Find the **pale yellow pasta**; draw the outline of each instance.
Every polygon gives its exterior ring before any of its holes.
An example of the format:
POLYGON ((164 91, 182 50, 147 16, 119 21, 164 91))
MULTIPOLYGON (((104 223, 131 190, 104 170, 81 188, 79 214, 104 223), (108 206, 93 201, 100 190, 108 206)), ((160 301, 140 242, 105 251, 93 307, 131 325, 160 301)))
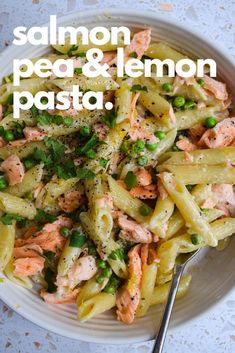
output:
POLYGON ((141 91, 139 99, 140 103, 144 105, 154 116, 159 117, 160 121, 167 126, 172 126, 172 124, 171 119, 169 115, 170 109, 170 105, 166 99, 159 95, 156 91, 148 89, 148 91, 147 92, 141 91))
MULTIPOLYGON (((120 81, 120 88, 118 88, 115 92, 115 109, 117 116, 116 122, 119 123, 129 118, 131 104, 132 98, 132 93, 130 90, 133 80, 134 79, 129 78, 128 79, 120 81)), ((119 79, 117 82, 119 83, 119 79)))
POLYGON ((158 42, 156 43, 150 44, 148 48, 145 53, 145 55, 149 56, 150 58, 154 58, 162 60, 169 59, 173 60, 175 63, 180 60, 187 58, 187 56, 177 51, 166 44, 162 42, 158 42))
POLYGON ((140 300, 136 313, 136 317, 140 317, 144 316, 147 312, 151 304, 152 296, 153 296, 156 279, 157 273, 157 269, 158 265, 155 263, 153 263, 149 265, 145 264, 142 269, 142 275, 140 291, 141 293, 140 300))
POLYGON ((221 113, 221 108, 218 106, 212 106, 214 107, 209 107, 198 109, 188 110, 184 110, 176 112, 175 113, 176 121, 176 125, 178 130, 183 130, 188 129, 199 123, 203 123, 207 117, 212 116, 213 116, 217 117, 218 115, 222 118, 226 118, 228 116, 228 112, 226 109, 225 111, 221 113))
POLYGON ((0 157, 1 159, 5 159, 12 155, 16 155, 21 159, 22 159, 34 153, 35 148, 39 148, 43 150, 46 150, 46 148, 43 142, 41 141, 33 141, 24 144, 20 146, 5 146, 0 148, 0 157))
POLYGON ((5 225, 1 223, 0 224, 0 271, 3 271, 7 264, 10 260, 13 253, 15 237, 15 224, 9 225, 5 225))
POLYGON ((15 123, 20 123, 24 122, 27 126, 35 126, 37 122, 37 121, 32 115, 30 111, 21 110, 19 119, 14 119, 13 114, 9 114, 0 121, 0 126, 1 126, 5 129, 9 129, 14 127, 15 123))
POLYGON ((79 86, 80 90, 86 91, 87 90, 91 90, 97 92, 103 92, 107 90, 115 90, 119 87, 118 85, 112 78, 100 76, 93 78, 89 78, 83 75, 79 75, 78 77, 59 79, 54 79, 47 82, 47 87, 50 88, 57 87, 64 91, 69 91, 69 92, 73 90, 73 86, 75 85, 79 86))
POLYGON ((201 234, 206 244, 213 246, 217 246, 217 240, 214 235, 208 223, 205 219, 201 214, 200 209, 187 189, 181 180, 178 179, 169 173, 162 173, 161 179, 164 186, 185 220, 187 226, 193 229, 194 232, 201 234))
POLYGON ((110 176, 109 175, 108 179, 110 190, 112 197, 114 205, 124 212, 125 213, 140 223, 146 223, 150 220, 150 216, 142 216, 140 213, 140 208, 146 204, 142 202, 142 201, 138 199, 133 197, 130 193, 121 186, 120 186, 116 180, 115 180, 110 176))
POLYGON ((76 302, 79 308, 79 306, 83 304, 82 303, 100 293, 104 288, 108 282, 109 281, 109 277, 106 277, 102 283, 98 283, 95 276, 86 282, 81 288, 77 297, 76 302))
POLYGON ((110 161, 115 154, 117 152, 118 152, 121 145, 125 136, 126 136, 129 126, 129 124, 125 122, 121 123, 114 127, 116 128, 111 129, 107 135, 105 142, 105 144, 101 144, 97 149, 97 155, 95 159, 92 159, 87 162, 86 166, 92 170, 96 174, 100 172, 104 169, 101 165, 99 160, 104 159, 110 161))
POLYGON ((42 189, 38 195, 36 199, 36 206, 45 210, 49 212, 56 212, 60 209, 59 208, 57 201, 58 197, 65 193, 69 191, 78 183, 79 179, 79 178, 74 177, 76 178, 71 178, 66 180, 57 178, 57 180, 48 182, 42 189))
POLYGON ((162 238, 166 237, 167 226, 167 222, 172 215, 174 210, 174 203, 170 197, 169 196, 164 199, 160 197, 158 197, 155 207, 154 211, 149 222, 149 229, 155 234, 162 238))
POLYGON ((216 184, 214 183, 221 184, 235 184, 235 168, 229 165, 194 165, 190 166, 180 165, 170 165, 166 164, 163 166, 158 168, 159 171, 163 169, 168 171, 172 173, 185 184, 216 184))
MULTIPOLYGON (((81 126, 91 126, 96 123, 100 119, 102 115, 102 111, 92 111, 84 110, 77 113, 77 115, 73 118, 73 122, 71 126, 67 127, 63 125, 59 125, 55 124, 44 125, 40 127, 42 131, 46 132, 49 136, 58 137, 58 136, 67 135, 71 134, 80 130, 81 126)), ((61 115, 63 115, 63 111, 61 111, 61 115)))
POLYGON ((28 219, 32 219, 35 217, 36 213, 36 209, 33 203, 27 201, 19 197, 4 192, 0 192, 0 209, 5 212, 15 214, 24 217, 28 219))
POLYGON ((125 261, 119 258, 114 260, 109 257, 115 251, 121 249, 119 243, 115 242, 113 238, 105 236, 105 235, 98 231, 91 216, 88 212, 83 212, 80 214, 80 218, 82 225, 86 232, 95 244, 101 257, 107 260, 113 271, 120 277, 125 278, 127 275, 127 270, 126 266, 125 261))
POLYGON ((13 263, 13 258, 11 258, 11 259, 5 267, 4 272, 5 276, 12 282, 22 287, 29 289, 31 289, 33 286, 32 282, 30 278, 26 276, 24 277, 20 277, 15 275, 14 272, 15 267, 13 263))
POLYGON ((199 164, 214 165, 229 163, 235 163, 235 147, 222 147, 224 148, 204 149, 200 149, 192 151, 187 152, 187 156, 191 156, 187 159, 184 151, 166 153, 166 159, 163 164, 163 165, 167 164, 172 165, 195 165, 199 164))
POLYGON ((91 318, 109 310, 113 307, 115 306, 116 300, 116 295, 103 292, 100 293, 78 305, 78 320, 84 322, 91 318))
MULTIPOLYGON (((158 250, 158 255, 160 260, 159 267, 159 271, 158 275, 162 274, 170 274, 175 264, 176 257, 181 253, 188 253, 197 250, 197 249, 206 245, 204 241, 197 245, 195 245, 192 243, 190 234, 186 233, 171 239, 161 244, 158 250)), ((213 235, 216 238, 217 242, 227 237, 232 235, 235 231, 235 218, 226 217, 215 221, 212 223, 210 225, 213 235)), ((200 230, 198 234, 201 234, 200 230)))
POLYGON ((35 190, 38 186, 41 180, 43 173, 43 165, 42 163, 35 166, 26 172, 22 181, 22 182, 13 186, 8 186, 4 191, 8 193, 19 197, 23 196, 27 193, 30 192, 34 192, 35 190))
MULTIPOLYGON (((169 282, 156 286, 154 289, 153 294, 151 298, 151 302, 150 305, 155 305, 165 303, 167 299, 171 283, 169 282)), ((183 297, 187 292, 191 281, 191 276, 189 275, 185 275, 187 276, 183 276, 180 282, 176 297, 176 299, 179 299, 183 297)))
MULTIPOLYGON (((122 33, 118 33, 118 39, 117 44, 112 44, 111 41, 110 41, 103 45, 97 45, 96 43, 95 47, 101 49, 103 52, 108 51, 116 50, 118 46, 119 47, 122 47, 124 44, 124 39, 122 33)), ((77 47, 76 49, 72 51, 72 55, 74 55, 74 56, 79 53, 83 53, 94 47, 93 43, 89 41, 89 43, 87 44, 83 44, 82 42, 82 38, 79 34, 77 37, 77 41, 75 46, 77 47)), ((65 44, 63 45, 55 44, 57 45, 52 45, 54 49, 55 49, 59 52, 65 54, 73 47, 70 43, 70 37, 66 37, 68 38, 65 38, 65 44)), ((101 33, 97 33, 97 39, 101 39, 102 38, 102 34, 101 33)))
POLYGON ((7 99, 12 93, 17 92, 27 91, 33 94, 33 95, 40 91, 45 91, 46 89, 46 79, 42 78, 30 78, 32 79, 27 79, 21 80, 19 85, 14 87, 13 83, 9 83, 5 84, 0 87, 0 104, 3 104, 7 102, 7 99))
POLYGON ((59 276, 63 276, 67 275, 68 272, 75 262, 79 257, 83 249, 79 247, 73 247, 69 246, 70 242, 70 239, 68 239, 66 243, 60 256, 57 268, 57 271, 59 276))

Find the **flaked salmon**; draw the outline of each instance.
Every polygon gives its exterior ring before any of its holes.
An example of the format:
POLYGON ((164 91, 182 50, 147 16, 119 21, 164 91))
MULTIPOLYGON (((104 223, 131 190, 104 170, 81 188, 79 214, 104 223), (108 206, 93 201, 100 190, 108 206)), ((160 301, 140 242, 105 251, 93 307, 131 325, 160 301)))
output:
POLYGON ((227 118, 218 123, 215 127, 207 130, 202 136, 199 142, 199 146, 209 146, 207 147, 212 148, 225 147, 231 145, 235 139, 235 117, 231 117, 233 118, 227 118))
POLYGON ((117 296, 116 304, 117 306, 117 316, 118 320, 122 321, 127 324, 131 324, 134 320, 136 310, 138 306, 140 299, 140 288, 142 273, 142 266, 140 253, 142 245, 138 244, 131 249, 128 253, 129 263, 128 267, 129 273, 129 278, 127 284, 123 287, 122 287, 117 296))
POLYGON ((15 185, 22 182, 25 172, 23 163, 22 163, 17 155, 12 155, 10 156, 2 162, 1 167, 2 170, 6 173, 9 185, 15 185))

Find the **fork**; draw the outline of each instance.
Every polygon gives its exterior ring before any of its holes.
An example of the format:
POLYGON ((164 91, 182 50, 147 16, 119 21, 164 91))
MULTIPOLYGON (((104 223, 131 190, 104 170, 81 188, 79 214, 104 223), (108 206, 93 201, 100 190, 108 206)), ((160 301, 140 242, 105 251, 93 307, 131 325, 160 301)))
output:
POLYGON ((161 353, 163 348, 166 335, 169 324, 170 319, 176 296, 181 278, 186 265, 199 253, 200 249, 195 251, 187 254, 180 254, 176 259, 171 285, 168 296, 167 301, 161 322, 160 326, 159 331, 155 338, 155 343, 152 350, 152 353, 161 353))

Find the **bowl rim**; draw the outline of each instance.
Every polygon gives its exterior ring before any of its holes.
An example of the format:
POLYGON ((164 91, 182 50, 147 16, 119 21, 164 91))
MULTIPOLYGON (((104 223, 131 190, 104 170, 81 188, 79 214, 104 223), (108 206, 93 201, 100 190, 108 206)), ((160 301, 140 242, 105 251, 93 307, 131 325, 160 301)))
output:
MULTIPOLYGON (((218 42, 214 43, 213 44, 212 39, 207 39, 200 30, 193 28, 189 28, 189 24, 182 24, 178 21, 172 18, 166 18, 165 15, 144 10, 135 10, 131 8, 119 8, 121 9, 113 8, 99 8, 72 12, 71 12, 61 16, 57 16, 57 26, 64 22, 68 23, 76 19, 77 21, 85 16, 89 17, 106 16, 112 17, 112 16, 118 20, 118 16, 126 15, 130 14, 131 18, 143 20, 155 20, 186 32, 194 37, 195 39, 205 43, 211 48, 231 66, 235 69, 235 63, 227 49, 223 44, 218 42)), ((113 339, 114 338, 93 336, 89 337, 79 333, 79 331, 75 334, 65 329, 54 326, 46 322, 38 322, 36 317, 32 316, 26 309, 23 313, 14 305, 16 304, 5 298, 3 300, 0 292, 0 299, 10 307, 14 311, 37 326, 50 331, 61 336, 86 342, 104 344, 110 344, 115 345, 137 343, 151 341, 153 338, 146 338, 146 335, 142 335, 134 338, 133 337, 129 338, 123 337, 121 343, 119 338, 113 339)), ((202 312, 199 312, 191 318, 187 319, 187 321, 178 323, 175 327, 168 328, 173 332, 179 329, 179 327, 182 328, 189 323, 192 324, 200 317, 207 316, 214 311, 215 306, 217 306, 222 299, 223 301, 234 291, 235 287, 231 287, 223 296, 222 298, 213 303, 202 312)), ((8 52, 11 53, 14 47, 12 43, 0 52, 0 59, 8 58, 8 52)), ((41 26, 49 27, 49 21, 41 25, 41 26)), ((28 48, 32 46, 29 42, 23 48, 28 48)))

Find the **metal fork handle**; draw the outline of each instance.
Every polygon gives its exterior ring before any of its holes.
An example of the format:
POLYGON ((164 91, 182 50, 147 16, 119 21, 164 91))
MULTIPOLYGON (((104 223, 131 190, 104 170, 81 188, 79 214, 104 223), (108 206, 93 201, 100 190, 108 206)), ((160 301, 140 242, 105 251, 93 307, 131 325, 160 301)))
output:
POLYGON ((164 343, 168 327, 174 303, 178 289, 180 281, 182 275, 184 270, 184 266, 182 265, 176 265, 171 284, 170 290, 168 296, 167 301, 164 312, 161 322, 159 331, 155 339, 155 343, 153 347, 152 353, 161 353, 163 348, 164 343))

